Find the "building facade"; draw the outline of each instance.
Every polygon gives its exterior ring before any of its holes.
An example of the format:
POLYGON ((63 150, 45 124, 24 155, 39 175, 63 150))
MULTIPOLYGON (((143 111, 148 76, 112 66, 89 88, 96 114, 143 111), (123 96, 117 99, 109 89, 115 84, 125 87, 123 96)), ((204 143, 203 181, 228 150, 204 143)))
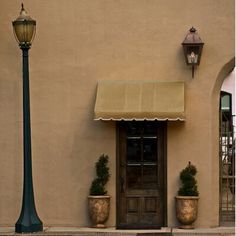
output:
MULTIPOLYGON (((111 210, 107 226, 116 226, 126 219, 127 227, 140 221, 138 214, 132 217, 126 214, 139 209, 139 198, 128 200, 135 194, 141 199, 147 197, 142 212, 159 212, 157 218, 148 216, 145 220, 150 223, 150 229, 157 224, 163 226, 176 226, 175 207, 175 198, 179 185, 179 172, 191 161, 198 169, 197 179, 200 196, 197 227, 214 227, 220 224, 219 106, 221 86, 224 80, 234 67, 235 45, 235 8, 233 0, 180 0, 176 1, 168 0, 61 0, 35 1, 24 0, 25 7, 28 12, 37 22, 36 35, 30 52, 30 83, 33 171, 35 199, 38 213, 45 226, 77 226, 82 227, 90 225, 87 208, 87 199, 91 182, 95 175, 94 164, 101 153, 109 154, 111 177, 107 187, 111 198, 111 210), (196 28, 204 44, 200 65, 195 70, 194 79, 191 74, 191 67, 186 66, 181 44, 192 25, 196 28), (157 182, 161 188, 156 192, 149 191, 157 182), (140 192, 126 192, 136 186, 140 192), (127 152, 130 156, 130 166, 126 163, 127 152), (121 164, 126 160, 125 167, 121 164)), ((0 29, 0 61, 1 65, 0 84, 0 225, 14 225, 19 215, 21 205, 23 172, 22 119, 22 71, 21 52, 14 38, 11 22, 19 15, 21 1, 1 0, 0 29)))

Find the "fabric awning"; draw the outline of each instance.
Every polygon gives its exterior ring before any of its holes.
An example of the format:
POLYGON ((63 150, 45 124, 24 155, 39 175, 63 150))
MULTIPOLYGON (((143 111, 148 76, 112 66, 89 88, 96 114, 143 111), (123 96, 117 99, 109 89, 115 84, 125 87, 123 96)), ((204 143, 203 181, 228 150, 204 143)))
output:
POLYGON ((168 82, 146 81, 118 81, 104 80, 98 82, 96 102, 95 105, 95 120, 185 120, 184 94, 184 82, 168 82))

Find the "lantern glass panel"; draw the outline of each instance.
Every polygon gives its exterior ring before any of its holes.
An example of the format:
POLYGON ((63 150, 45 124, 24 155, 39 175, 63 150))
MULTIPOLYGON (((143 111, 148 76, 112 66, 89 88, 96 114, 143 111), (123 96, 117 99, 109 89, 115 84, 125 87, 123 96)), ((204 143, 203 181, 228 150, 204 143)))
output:
POLYGON ((35 33, 35 24, 33 24, 30 22, 20 22, 22 23, 14 24, 14 32, 17 40, 19 44, 24 43, 31 43, 33 40, 35 33))
POLYGON ((193 52, 189 53, 191 54, 187 54, 188 63, 191 64, 197 64, 198 62, 198 54, 196 54, 193 52))
POLYGON ((190 64, 198 64, 199 58, 199 47, 197 46, 187 46, 187 63, 190 64))

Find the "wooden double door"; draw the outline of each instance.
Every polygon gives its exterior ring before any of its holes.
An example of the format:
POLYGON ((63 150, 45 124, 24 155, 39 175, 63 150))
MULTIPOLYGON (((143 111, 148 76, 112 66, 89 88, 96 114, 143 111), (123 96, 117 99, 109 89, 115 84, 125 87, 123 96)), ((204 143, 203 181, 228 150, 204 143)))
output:
POLYGON ((117 228, 132 229, 159 228, 166 225, 166 122, 148 121, 130 121, 132 122, 123 121, 118 123, 117 131, 118 137, 117 152, 118 156, 117 161, 117 228))

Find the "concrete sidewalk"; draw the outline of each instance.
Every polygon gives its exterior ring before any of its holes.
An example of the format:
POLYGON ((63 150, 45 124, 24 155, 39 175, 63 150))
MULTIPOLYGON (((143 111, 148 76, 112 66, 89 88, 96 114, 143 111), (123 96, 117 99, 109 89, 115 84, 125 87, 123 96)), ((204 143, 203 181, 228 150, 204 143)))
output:
MULTIPOLYGON (((193 230, 184 230, 176 228, 163 228, 159 230, 118 230, 114 228, 97 229, 93 228, 66 227, 45 227, 43 232, 33 233, 26 235, 40 236, 44 236, 48 235, 53 236, 61 235, 66 236, 96 236, 163 236, 161 235, 170 236, 235 236, 235 227, 227 227, 205 228, 197 228, 193 230)), ((14 227, 0 227, 0 236, 4 236, 17 235, 14 231, 14 227)))

